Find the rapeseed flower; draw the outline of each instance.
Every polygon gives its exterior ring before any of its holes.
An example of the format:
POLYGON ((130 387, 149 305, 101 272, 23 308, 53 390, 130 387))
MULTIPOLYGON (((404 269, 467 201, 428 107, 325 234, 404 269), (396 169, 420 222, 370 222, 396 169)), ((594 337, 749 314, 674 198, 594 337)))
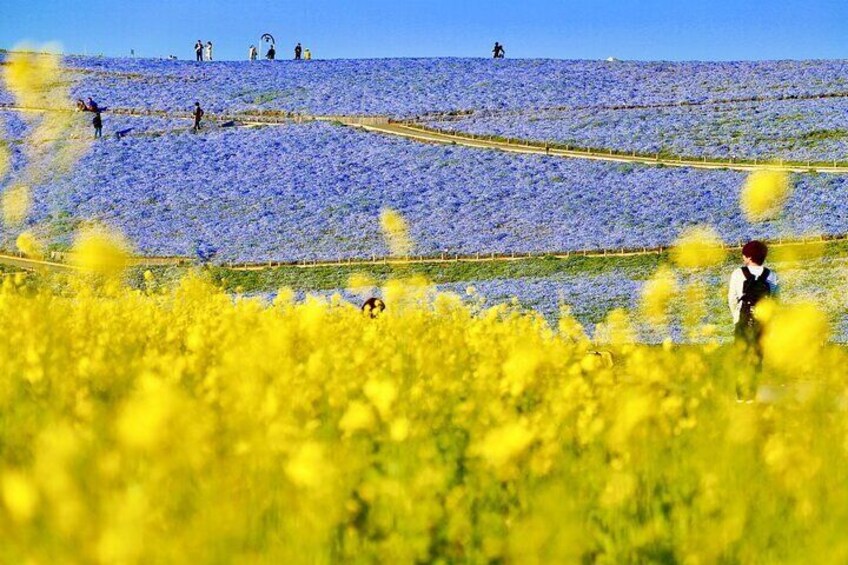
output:
POLYGON ((396 256, 403 257, 407 256, 411 253, 413 244, 409 233, 409 229, 406 221, 401 214, 392 209, 386 208, 381 212, 380 219, 380 224, 385 238, 392 254, 396 256))
POLYGON ((9 226, 16 226, 21 224, 27 217, 31 203, 31 198, 30 187, 19 184, 8 187, 3 193, 2 200, 3 215, 5 223, 9 226))
POLYGON ((693 269, 707 267, 721 263, 726 258, 726 251, 721 239, 712 227, 703 226, 686 229, 677 239, 671 252, 672 259, 677 266, 686 269, 693 269))
POLYGON ((44 251, 44 245, 29 231, 25 231, 18 235, 15 243, 18 250, 28 257, 38 259, 43 257, 44 251))
POLYGON ((760 170, 750 174, 740 194, 741 208, 749 222, 759 222, 776 218, 783 208, 792 191, 789 175, 785 172, 765 170, 760 170))

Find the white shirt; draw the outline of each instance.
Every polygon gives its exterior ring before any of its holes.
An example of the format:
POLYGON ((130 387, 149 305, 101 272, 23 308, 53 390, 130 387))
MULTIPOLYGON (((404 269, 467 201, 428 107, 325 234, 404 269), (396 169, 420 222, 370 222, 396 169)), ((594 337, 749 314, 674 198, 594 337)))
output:
MULTIPOLYGON (((745 278, 741 268, 734 270, 730 278, 728 294, 728 304, 735 324, 739 322, 741 307, 741 300, 745 278)), ((777 276, 773 270, 769 269, 770 273, 766 280, 770 285, 772 295, 777 293, 778 280, 777 276)), ((763 273, 764 266, 750 265, 748 269, 754 277, 758 277, 763 273)))

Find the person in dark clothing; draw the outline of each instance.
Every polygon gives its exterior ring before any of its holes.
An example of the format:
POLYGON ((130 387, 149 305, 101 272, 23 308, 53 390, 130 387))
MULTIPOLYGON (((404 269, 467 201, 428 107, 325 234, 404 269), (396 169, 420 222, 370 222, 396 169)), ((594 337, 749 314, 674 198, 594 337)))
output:
POLYGON ((503 46, 498 43, 500 42, 496 42, 493 51, 494 58, 504 58, 505 56, 505 50, 503 46))
POLYGON ((269 48, 269 49, 265 57, 269 60, 274 60, 275 58, 275 49, 273 45, 269 48))
POLYGON ((200 127, 201 118, 204 116, 204 112, 199 103, 200 102, 196 102, 194 112, 193 110, 194 124, 193 131, 195 132, 199 131, 200 127))
POLYGON ((763 357, 762 340, 764 328, 755 313, 757 304, 765 298, 776 296, 779 281, 774 271, 763 266, 768 252, 767 245, 757 240, 746 243, 742 250, 742 267, 734 270, 731 276, 728 291, 728 303, 734 323, 734 332, 736 345, 753 366, 753 371, 741 370, 737 382, 737 400, 752 401, 756 395, 758 374, 762 371, 763 357))
POLYGON ((196 61, 201 62, 203 61, 203 51, 204 47, 202 41, 198 39, 196 45, 195 43, 196 61))
POLYGON ((98 111, 96 111, 92 122, 95 132, 95 139, 102 137, 102 122, 101 113, 98 111))
POLYGON ((89 96, 86 106, 87 110, 92 112, 99 113, 100 111, 98 104, 90 97, 89 96))
POLYGON ((367 313, 372 319, 376 318, 384 311, 386 307, 384 302, 379 298, 371 297, 364 303, 361 309, 363 313, 367 313))
POLYGON ((302 52, 302 47, 300 43, 298 43, 295 48, 294 53, 295 51, 295 60, 301 60, 302 52))

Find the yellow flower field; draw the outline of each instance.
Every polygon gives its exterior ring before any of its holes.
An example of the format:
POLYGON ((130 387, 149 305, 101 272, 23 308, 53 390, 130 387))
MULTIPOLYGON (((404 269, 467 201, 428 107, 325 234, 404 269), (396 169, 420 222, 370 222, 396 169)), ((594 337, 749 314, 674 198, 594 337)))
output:
MULTIPOLYGON (((0 349, 0 561, 12 563, 91 562, 413 562, 421 561, 596 562, 843 562, 848 548, 843 533, 848 510, 845 350, 801 335, 773 333, 764 379, 787 396, 772 403, 738 404, 733 391, 736 375, 747 367, 729 346, 650 347, 623 343, 597 349, 567 316, 554 330, 539 317, 500 307, 477 312, 455 296, 434 294, 425 286, 395 282, 388 311, 374 320, 343 301, 314 299, 294 304, 284 291, 273 305, 223 294, 195 273, 170 289, 147 277, 147 290, 133 290, 89 274, 63 285, 8 275, 0 288, 0 319, 6 331, 0 349)), ((810 321, 816 314, 790 307, 775 314, 810 321)))

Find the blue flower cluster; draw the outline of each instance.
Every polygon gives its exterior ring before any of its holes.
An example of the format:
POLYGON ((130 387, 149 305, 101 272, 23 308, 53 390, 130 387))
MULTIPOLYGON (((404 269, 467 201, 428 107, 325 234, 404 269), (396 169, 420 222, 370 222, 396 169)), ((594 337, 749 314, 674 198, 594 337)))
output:
MULTIPOLYGON (((804 96, 846 91, 845 61, 702 62, 618 62, 543 60, 439 59, 373 59, 367 60, 219 62, 203 63, 146 59, 114 59, 68 56, 64 63, 76 71, 73 95, 80 98, 90 97, 110 107, 188 111, 196 100, 211 112, 230 112, 260 108, 318 114, 385 114, 401 118, 427 113, 479 109, 536 109, 563 106, 597 106, 711 101, 753 97, 804 96)), ((8 92, 0 92, 0 102, 12 102, 8 92)))
MULTIPOLYGON (((846 178, 822 175, 802 176, 781 225, 749 226, 738 211, 738 192, 745 175, 729 171, 701 171, 505 154, 494 151, 420 144, 323 123, 305 125, 217 130, 196 135, 183 131, 159 137, 110 138, 94 144, 72 174, 36 188, 30 223, 42 236, 57 244, 66 241, 68 234, 54 227, 72 218, 101 220, 122 230, 144 254, 194 256, 217 262, 354 258, 388 254, 377 220, 383 207, 398 209, 409 221, 416 254, 521 253, 667 245, 687 226, 709 223, 728 241, 796 232, 848 233, 848 213, 843 204, 848 193, 846 178)), ((3 228, 4 245, 10 245, 15 231, 3 228)))
POLYGON ((848 98, 806 99, 638 109, 562 109, 475 113, 459 119, 436 119, 428 121, 428 125, 444 130, 562 143, 582 147, 605 148, 651 154, 656 153, 701 157, 776 159, 823 161, 848 159, 848 98))
MULTIPOLYGON (((192 122, 186 119, 171 119, 159 117, 133 116, 111 113, 107 112, 102 114, 104 136, 127 135, 156 135, 169 133, 180 130, 187 130, 191 128, 192 122)), ((49 118, 50 114, 36 113, 23 113, 16 111, 0 109, 0 137, 12 141, 21 141, 31 134, 41 121, 49 118)), ((79 139, 90 138, 93 134, 93 128, 92 124, 93 114, 86 112, 80 112, 74 115, 70 131, 63 132, 63 139, 79 139)))

